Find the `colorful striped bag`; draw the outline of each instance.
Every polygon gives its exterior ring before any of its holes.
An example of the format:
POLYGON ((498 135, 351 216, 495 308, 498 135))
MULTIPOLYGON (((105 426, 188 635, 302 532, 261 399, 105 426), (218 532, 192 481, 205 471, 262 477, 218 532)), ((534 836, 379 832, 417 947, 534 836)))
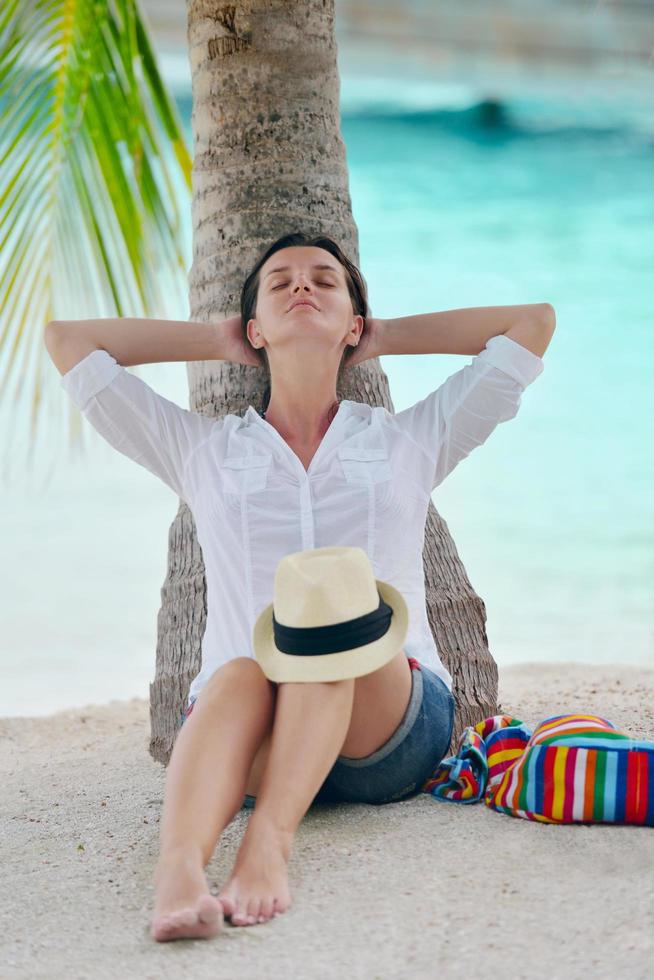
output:
POLYGON ((464 730, 459 740, 458 753, 445 759, 421 789, 441 802, 474 803, 483 797, 487 806, 501 813, 545 823, 592 823, 631 824, 654 826, 654 742, 635 740, 617 729, 610 721, 590 714, 568 714, 546 718, 532 732, 521 720, 505 715, 492 716, 464 730))

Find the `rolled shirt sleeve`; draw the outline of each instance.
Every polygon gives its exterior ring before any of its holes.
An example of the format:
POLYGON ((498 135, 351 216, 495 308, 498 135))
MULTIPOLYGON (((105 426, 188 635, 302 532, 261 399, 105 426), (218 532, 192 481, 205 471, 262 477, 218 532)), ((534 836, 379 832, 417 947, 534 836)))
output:
POLYGON ((214 428, 220 421, 183 408, 154 391, 148 384, 119 364, 113 356, 103 349, 97 349, 88 354, 61 377, 60 383, 87 420, 110 445, 157 476, 188 504, 189 494, 185 478, 187 462, 195 449, 209 437, 214 428))
POLYGON ((484 349, 467 365, 447 378, 445 382, 423 399, 394 416, 395 422, 434 462, 430 490, 435 489, 474 448, 484 443, 498 424, 514 417, 519 409, 522 393, 544 370, 543 359, 504 334, 489 339, 484 349))

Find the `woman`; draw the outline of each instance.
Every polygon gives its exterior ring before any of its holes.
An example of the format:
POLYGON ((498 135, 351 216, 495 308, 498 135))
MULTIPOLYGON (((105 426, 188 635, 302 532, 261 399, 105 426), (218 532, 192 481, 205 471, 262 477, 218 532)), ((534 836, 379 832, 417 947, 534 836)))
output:
POLYGON ((56 322, 46 327, 46 343, 66 389, 89 421, 113 446, 156 474, 187 503, 193 513, 205 563, 208 608, 200 671, 190 686, 187 711, 168 765, 151 935, 157 940, 214 936, 227 915, 235 926, 264 922, 291 907, 287 868, 296 829, 312 803, 354 801, 382 804, 416 795, 448 750, 454 721, 453 680, 438 656, 426 615, 422 553, 425 520, 431 492, 501 422, 516 415, 522 391, 540 374, 553 327, 548 304, 458 310, 385 321, 369 318, 364 278, 332 239, 294 234, 278 239, 259 259, 243 286, 240 315, 215 324, 139 320, 56 322), (382 668, 365 676, 327 683, 272 683, 252 656, 252 627, 260 610, 271 602, 275 569, 284 554, 330 544, 357 545, 365 549, 377 577, 399 587, 410 609, 410 626, 404 648, 382 668), (152 361, 215 359, 263 366, 270 379, 262 410, 216 419, 185 410, 159 395, 124 367, 152 361), (473 361, 420 401, 397 415, 365 403, 338 400, 337 387, 343 369, 384 353, 429 353, 474 353, 473 361), (231 876, 216 897, 210 895, 204 871, 225 828, 242 806, 256 801, 231 876))

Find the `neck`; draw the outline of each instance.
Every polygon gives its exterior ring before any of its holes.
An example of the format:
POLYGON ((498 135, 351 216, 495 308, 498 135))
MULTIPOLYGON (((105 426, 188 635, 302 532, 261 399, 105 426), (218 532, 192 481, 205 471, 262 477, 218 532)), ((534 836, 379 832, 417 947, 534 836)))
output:
POLYGON ((309 446, 321 440, 336 415, 340 402, 336 394, 332 394, 322 404, 310 398, 306 403, 285 399, 272 391, 269 403, 265 411, 261 413, 263 418, 277 429, 284 439, 295 444, 309 446))

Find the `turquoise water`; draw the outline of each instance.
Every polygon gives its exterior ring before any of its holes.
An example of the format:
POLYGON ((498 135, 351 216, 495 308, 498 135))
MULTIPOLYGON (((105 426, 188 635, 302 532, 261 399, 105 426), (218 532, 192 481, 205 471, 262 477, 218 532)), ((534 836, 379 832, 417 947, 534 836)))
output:
MULTIPOLYGON (((603 112, 533 100, 513 103, 498 111, 482 105, 459 111, 432 110, 379 115, 362 112, 344 122, 354 213, 360 232, 361 259, 376 315, 391 316, 469 306, 551 301, 557 312, 557 331, 545 356, 545 371, 525 393, 517 419, 499 427, 434 493, 434 503, 449 527, 473 585, 487 605, 489 645, 499 663, 544 659, 654 663, 654 524, 651 356, 653 351, 654 251, 654 119, 620 117, 619 107, 603 112)), ((384 357, 396 411, 406 407, 468 361, 464 356, 384 357)))
MULTIPOLYGON (((486 603, 488 644, 499 665, 523 661, 654 662, 654 533, 651 366, 654 247, 654 119, 628 105, 577 104, 531 99, 506 104, 411 110, 361 104, 355 86, 343 80, 344 130, 354 216, 359 229, 360 259, 375 316, 392 317, 443 309, 549 301, 557 311, 557 330, 545 357, 545 371, 525 393, 517 418, 500 426, 433 494, 434 503, 449 528, 473 587, 486 603)), ((3 493, 5 560, 0 587, 5 603, 0 714, 36 714, 113 698, 146 697, 154 672, 157 615, 166 566, 168 528, 176 513, 177 499, 152 476, 89 434, 87 457, 77 463, 66 458, 44 493, 25 486, 3 493)), ((470 359, 464 356, 383 357, 396 411, 424 396, 470 359)), ((188 388, 183 364, 139 367, 139 374, 163 394, 187 406, 188 388)), ((188 101, 180 100, 189 130, 188 101)))

